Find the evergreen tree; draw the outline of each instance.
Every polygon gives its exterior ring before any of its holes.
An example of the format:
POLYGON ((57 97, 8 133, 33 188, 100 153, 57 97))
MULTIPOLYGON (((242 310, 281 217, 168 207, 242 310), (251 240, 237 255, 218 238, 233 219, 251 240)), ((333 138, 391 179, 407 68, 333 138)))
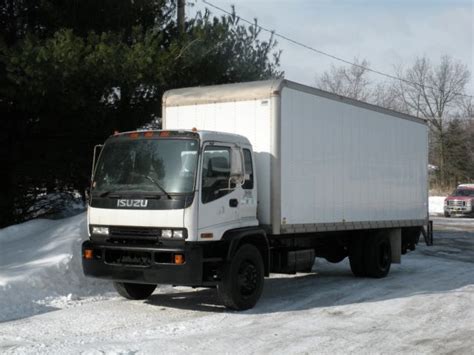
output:
POLYGON ((186 22, 186 32, 179 36, 174 18, 175 2, 162 0, 104 1, 84 0, 72 2, 64 0, 0 0, 0 162, 5 168, 0 176, 0 227, 29 218, 28 210, 38 194, 56 191, 83 190, 89 184, 92 149, 115 130, 132 130, 161 115, 161 94, 170 88, 265 79, 283 75, 278 69, 280 53, 275 51, 276 42, 272 38, 262 42, 257 26, 242 26, 235 15, 216 18, 205 12, 186 22))

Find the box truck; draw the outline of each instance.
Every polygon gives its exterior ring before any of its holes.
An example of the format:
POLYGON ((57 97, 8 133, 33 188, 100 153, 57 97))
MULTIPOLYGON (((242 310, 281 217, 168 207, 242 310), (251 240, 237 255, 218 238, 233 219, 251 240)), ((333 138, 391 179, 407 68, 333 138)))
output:
POLYGON ((427 171, 428 128, 424 120, 285 80, 262 81, 171 90, 163 95, 163 130, 117 133, 107 139, 94 166, 88 213, 89 238, 82 246, 83 271, 89 276, 112 280, 119 294, 130 299, 144 299, 151 295, 157 284, 215 287, 226 307, 241 310, 253 307, 260 297, 265 277, 272 273, 311 272, 315 257, 325 258, 330 262, 339 262, 348 257, 354 276, 380 278, 387 275, 392 263, 400 263, 402 254, 413 249, 428 222, 427 171))

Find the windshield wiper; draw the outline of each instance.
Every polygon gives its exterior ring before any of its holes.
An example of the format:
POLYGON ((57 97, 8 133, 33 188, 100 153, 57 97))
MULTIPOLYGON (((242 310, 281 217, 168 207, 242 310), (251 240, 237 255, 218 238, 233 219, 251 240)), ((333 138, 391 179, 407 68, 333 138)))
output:
POLYGON ((168 198, 169 199, 173 199, 169 193, 163 188, 161 184, 154 180, 151 176, 147 175, 145 176, 144 174, 144 177, 156 185, 168 198))
POLYGON ((103 192, 99 194, 99 197, 105 197, 112 193, 118 192, 122 190, 109 190, 104 192, 103 192))

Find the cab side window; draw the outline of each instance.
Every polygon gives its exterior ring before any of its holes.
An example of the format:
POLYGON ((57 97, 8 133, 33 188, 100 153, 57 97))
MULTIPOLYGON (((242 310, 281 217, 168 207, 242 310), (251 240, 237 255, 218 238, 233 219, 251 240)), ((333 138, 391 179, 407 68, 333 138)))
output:
POLYGON ((226 195, 232 191, 228 189, 230 176, 230 157, 231 155, 229 147, 217 146, 207 146, 204 151, 203 155, 202 184, 202 203, 208 203, 226 195))
POLYGON ((254 177, 252 161, 252 155, 250 150, 244 148, 243 152, 244 158, 245 174, 247 178, 242 186, 243 189, 253 189, 254 185, 254 177))

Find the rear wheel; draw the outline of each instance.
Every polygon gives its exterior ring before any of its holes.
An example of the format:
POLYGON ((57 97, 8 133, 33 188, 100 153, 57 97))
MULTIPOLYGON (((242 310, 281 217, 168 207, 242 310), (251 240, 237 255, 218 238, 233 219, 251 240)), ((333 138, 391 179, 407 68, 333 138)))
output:
POLYGON ((129 283, 117 282, 113 283, 115 289, 122 297, 133 300, 140 300, 147 299, 155 290, 157 285, 143 284, 129 283))
POLYGON ((383 233, 378 233, 368 237, 366 243, 365 258, 364 263, 366 275, 372 277, 376 278, 380 278, 385 277, 388 273, 390 269, 392 260, 391 257, 391 246, 389 238, 383 233))
POLYGON ((218 286, 218 293, 222 301, 226 307, 237 310, 244 310, 253 308, 259 299, 263 290, 264 276, 264 267, 261 254, 255 246, 249 244, 245 244, 239 248, 230 262, 225 266, 221 282, 218 286))
POLYGON ((351 270, 354 276, 361 277, 366 276, 364 261, 365 253, 365 236, 358 236, 353 238, 354 239, 349 250, 349 258, 351 270))

